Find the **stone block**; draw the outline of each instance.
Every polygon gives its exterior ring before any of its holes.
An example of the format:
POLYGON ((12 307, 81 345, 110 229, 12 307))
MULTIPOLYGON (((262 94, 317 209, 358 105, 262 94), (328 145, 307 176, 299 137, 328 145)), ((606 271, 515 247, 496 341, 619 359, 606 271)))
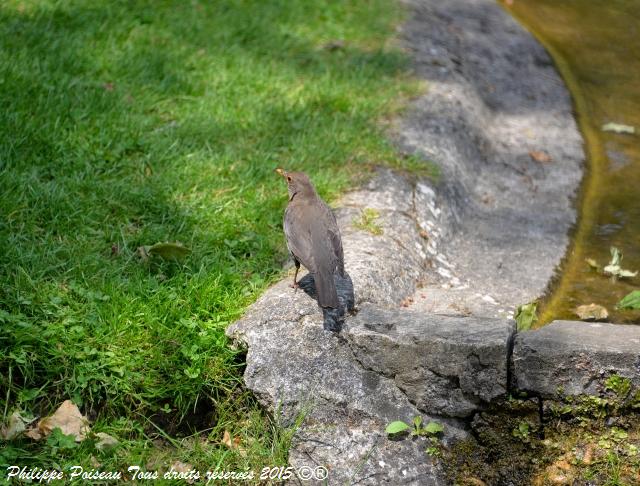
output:
POLYGON ((430 315, 404 310, 387 310, 368 304, 363 305, 358 315, 349 321, 346 336, 356 358, 364 367, 393 380, 398 388, 421 410, 427 413, 456 417, 468 417, 493 399, 505 394, 507 390, 507 366, 510 342, 515 331, 514 321, 502 319, 430 315))
POLYGON ((605 381, 610 376, 615 374, 630 379, 636 387, 640 386, 640 326, 623 325, 569 321, 556 321, 538 330, 519 333, 516 337, 512 359, 513 367, 513 386, 518 389, 534 393, 545 398, 557 397, 559 391, 566 395, 578 395, 583 394, 596 395, 603 391, 605 381))

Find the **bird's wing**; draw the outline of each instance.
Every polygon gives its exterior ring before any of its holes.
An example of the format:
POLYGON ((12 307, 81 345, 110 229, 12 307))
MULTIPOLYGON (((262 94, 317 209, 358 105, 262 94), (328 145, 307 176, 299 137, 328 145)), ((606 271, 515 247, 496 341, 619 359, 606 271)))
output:
POLYGON ((336 266, 340 275, 344 277, 344 256, 340 233, 335 216, 331 210, 327 205, 324 205, 329 215, 327 219, 329 222, 327 230, 328 230, 330 242, 334 253, 336 266))
POLYGON ((326 220, 319 218, 317 224, 313 224, 311 228, 311 234, 313 245, 313 251, 315 267, 314 278, 318 298, 318 302, 321 307, 338 308, 339 302, 334 279, 334 275, 337 263, 337 259, 331 242, 332 236, 326 225, 326 220))
POLYGON ((287 247, 294 257, 297 260, 312 273, 315 271, 315 265, 311 235, 311 227, 306 218, 303 217, 303 209, 301 205, 290 203, 285 210, 283 227, 287 243, 287 247))
POLYGON ((334 272, 339 263, 336 247, 338 244, 340 258, 342 258, 342 248, 339 237, 339 232, 333 214, 327 206, 316 201, 308 202, 303 200, 297 201, 293 199, 286 208, 284 219, 284 230, 290 252, 313 274, 319 305, 323 307, 337 308, 339 304, 334 278, 334 272))

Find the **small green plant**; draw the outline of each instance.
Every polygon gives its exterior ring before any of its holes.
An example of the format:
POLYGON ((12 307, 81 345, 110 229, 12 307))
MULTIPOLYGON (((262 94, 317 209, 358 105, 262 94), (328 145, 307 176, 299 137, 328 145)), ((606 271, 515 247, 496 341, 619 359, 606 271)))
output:
POLYGON ((47 444, 51 449, 54 454, 58 450, 64 450, 77 448, 78 444, 75 440, 75 436, 73 434, 65 435, 59 427, 55 427, 47 439, 47 444))
POLYGON ((444 426, 438 422, 431 421, 423 427, 422 424, 422 417, 418 416, 414 416, 411 425, 401 420, 397 420, 389 424, 385 430, 385 432, 391 436, 395 436, 404 432, 411 430, 410 436, 425 437, 429 441, 429 445, 425 451, 428 454, 433 457, 439 457, 441 454, 440 445, 436 436, 444 431, 444 426))
POLYGON ((387 425, 385 432, 390 435, 392 435, 400 433, 405 431, 409 429, 410 427, 409 425, 402 421, 394 421, 387 425))
POLYGON ((443 454, 442 453, 441 449, 437 446, 433 446, 427 447, 426 452, 429 456, 434 457, 439 457, 443 454))
POLYGON ((598 442, 598 446, 603 449, 611 449, 625 443, 628 438, 628 433, 624 430, 617 427, 612 428, 599 438, 598 442))
POLYGON ((537 314, 537 300, 529 303, 521 305, 517 308, 515 316, 518 331, 525 331, 530 329, 536 323, 538 319, 537 314))
POLYGON ((595 396, 587 395, 578 398, 578 402, 574 410, 574 412, 581 422, 587 422, 590 418, 601 419, 605 418, 608 414, 608 410, 611 404, 610 404, 609 400, 595 396))
POLYGON ((628 294, 618 303, 616 307, 620 309, 629 309, 640 310, 640 290, 634 290, 628 294))
POLYGON ((512 436, 517 438, 521 440, 522 442, 529 443, 530 441, 531 428, 528 422, 522 420, 512 431, 512 436))
POLYGON ((434 421, 430 421, 425 427, 422 427, 422 421, 421 417, 417 416, 413 420, 414 426, 414 435, 426 435, 433 436, 444 431, 444 426, 439 423, 434 421))
POLYGON ((438 457, 441 455, 441 447, 436 436, 444 431, 444 426, 438 422, 432 421, 423 426, 423 419, 419 416, 415 416, 413 419, 412 424, 410 425, 402 421, 395 421, 390 423, 385 429, 386 433, 393 436, 411 430, 410 435, 413 436, 420 436, 424 437, 428 440, 429 444, 425 451, 429 456, 438 457))
POLYGON ((621 463, 620 456, 613 451, 609 451, 607 454, 606 461, 604 465, 604 468, 607 480, 605 484, 607 486, 624 486, 624 484, 621 480, 621 463))
POLYGON ((360 218, 353 221, 353 226, 358 229, 369 232, 374 235, 379 236, 383 234, 383 230, 377 220, 381 216, 377 210, 369 208, 364 208, 366 209, 362 210, 360 218))
POLYGON ((411 428, 411 436, 434 436, 444 431, 444 426, 438 422, 430 421, 426 426, 422 426, 423 422, 421 416, 415 416, 411 426, 403 421, 394 421, 387 425, 385 432, 390 435, 398 434, 407 431, 411 428))
POLYGON ((605 382, 605 389, 613 391, 620 399, 625 399, 628 395, 631 390, 631 381, 627 378, 622 377, 614 374, 609 377, 605 382))

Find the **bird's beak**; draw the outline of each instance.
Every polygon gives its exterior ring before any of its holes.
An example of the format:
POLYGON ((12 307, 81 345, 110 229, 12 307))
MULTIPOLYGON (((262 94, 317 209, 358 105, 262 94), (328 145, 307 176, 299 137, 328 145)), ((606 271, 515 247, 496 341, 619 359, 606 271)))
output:
POLYGON ((274 170, 274 171, 281 176, 285 178, 286 178, 286 171, 280 167, 279 167, 274 170))

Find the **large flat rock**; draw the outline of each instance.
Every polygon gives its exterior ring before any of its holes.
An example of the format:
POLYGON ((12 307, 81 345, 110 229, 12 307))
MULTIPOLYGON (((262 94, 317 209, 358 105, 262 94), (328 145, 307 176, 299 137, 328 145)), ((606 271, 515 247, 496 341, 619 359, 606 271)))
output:
POLYGON ((456 417, 468 417, 492 400, 507 393, 507 365, 511 342, 515 329, 515 322, 501 319, 428 315, 417 312, 382 309, 372 305, 363 305, 356 317, 350 320, 345 333, 355 356, 364 368, 393 380, 397 387, 421 410, 427 413, 456 417))
POLYGON ((566 395, 578 395, 583 394, 596 395, 603 391, 604 383, 608 377, 615 374, 630 379, 636 387, 640 386, 640 326, 631 326, 600 323, 592 323, 569 321, 556 321, 538 330, 520 333, 516 336, 512 358, 513 366, 513 384, 515 388, 537 394, 545 398, 555 398, 559 391, 566 395))
MULTIPOLYGON (((348 342, 348 330, 338 335, 323 330, 322 317, 314 301, 301 291, 296 293, 282 281, 267 292, 245 318, 229 328, 229 334, 247 345, 247 366, 244 378, 247 386, 267 408, 278 414, 285 425, 290 424, 302 415, 304 420, 296 435, 289 457, 290 464, 296 468, 324 466, 329 470, 328 484, 414 484, 437 485, 445 484, 443 472, 425 451, 427 445, 423 440, 413 441, 408 439, 397 442, 388 439, 384 431, 387 424, 396 420, 410 421, 418 415, 429 421, 432 417, 416 407, 394 380, 363 366, 354 354, 348 342)), ((467 437, 462 424, 455 421, 439 418, 445 425, 444 443, 467 437)))
MULTIPOLYGON (((227 329, 227 334, 247 349, 245 383, 265 407, 279 415, 284 424, 289 424, 302 415, 304 419, 290 451, 290 464, 296 468, 324 466, 329 470, 328 484, 415 484, 436 485, 445 484, 443 472, 425 451, 424 439, 395 441, 389 440, 384 432, 386 425, 395 419, 410 422, 419 415, 426 421, 432 418, 413 403, 393 379, 364 366, 354 354, 345 331, 337 335, 323 330, 321 313, 315 300, 303 290, 293 291, 288 279, 273 286, 252 306, 242 318, 227 329)), ((409 179, 383 168, 362 189, 348 195, 337 214, 345 251, 346 269, 354 283, 356 306, 367 302, 386 307, 396 306, 414 291, 427 266, 427 245, 415 220, 415 188, 409 179), (367 207, 376 209, 380 215, 376 223, 384 230, 380 236, 356 228, 353 224, 367 207)), ((443 441, 448 443, 467 436, 462 423, 452 419, 438 418, 445 426, 443 441)), ((347 324, 354 319, 348 315, 347 324)))
POLYGON ((416 72, 428 83, 426 93, 414 102, 398 129, 398 139, 405 150, 422 155, 439 165, 442 173, 435 211, 426 204, 416 205, 419 220, 424 221, 430 240, 436 274, 413 298, 413 307, 424 312, 498 317, 508 317, 517 306, 539 297, 545 290, 569 243, 568 231, 575 222, 574 196, 581 180, 584 156, 581 137, 574 119, 571 98, 545 49, 493 0, 405 0, 413 13, 401 31, 413 56, 416 72), (545 151, 551 158, 550 163, 539 163, 530 153, 545 151))

